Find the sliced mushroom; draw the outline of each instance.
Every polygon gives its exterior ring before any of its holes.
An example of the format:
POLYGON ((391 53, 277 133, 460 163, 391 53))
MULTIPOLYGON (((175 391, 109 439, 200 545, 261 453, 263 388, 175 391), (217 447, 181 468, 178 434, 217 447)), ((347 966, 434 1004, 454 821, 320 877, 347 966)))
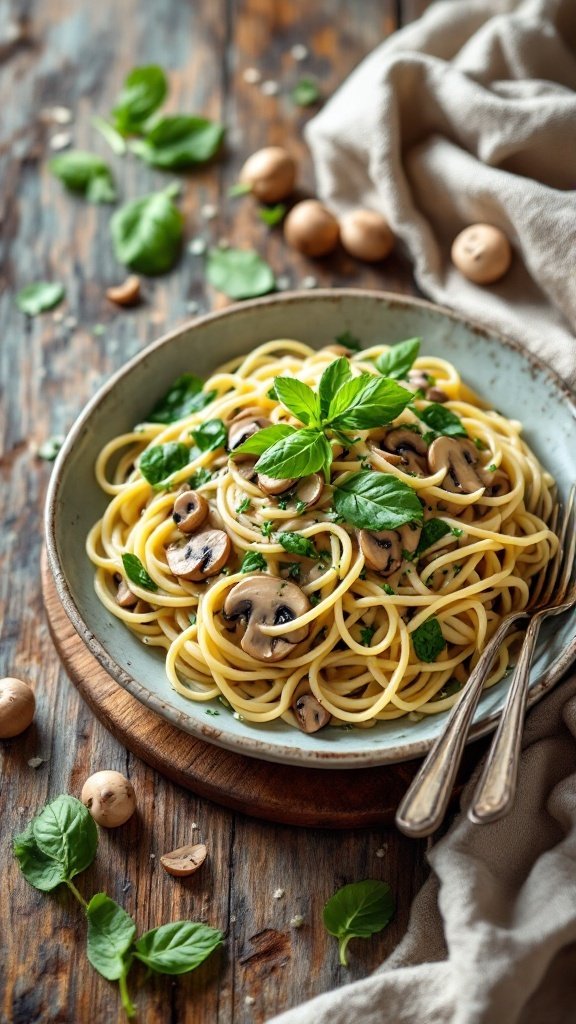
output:
POLYGON ((183 533, 190 533, 197 529, 205 520, 209 511, 209 505, 205 498, 200 494, 193 490, 186 490, 178 495, 174 504, 172 516, 174 522, 183 533))
POLYGON ((295 488, 294 497, 296 501, 303 502, 306 506, 306 508, 310 508, 317 504, 322 495, 324 487, 324 479, 319 473, 315 473, 301 479, 295 488))
POLYGON ((237 420, 230 425, 228 433, 228 450, 233 451, 237 448, 249 438, 260 430, 271 425, 270 420, 260 414, 259 416, 248 416, 237 420))
POLYGON ((292 705, 295 715, 298 727, 305 733, 314 733, 320 730, 330 722, 331 714, 320 703, 315 696, 309 693, 305 693, 296 699, 292 705))
POLYGON ((279 479, 271 477, 265 474, 257 474, 257 484, 259 488, 267 494, 273 496, 281 495, 292 488, 296 482, 296 478, 279 479))
POLYGON ((408 373, 407 383, 410 389, 426 391, 430 385, 430 375, 425 371, 417 369, 412 369, 408 373))
POLYGON ((249 406, 242 409, 227 421, 229 427, 244 419, 257 417, 261 417, 263 413, 261 408, 257 406, 249 406))
POLYGON ((406 524, 398 530, 370 531, 361 529, 358 534, 358 542, 365 559, 366 565, 384 577, 388 577, 394 574, 401 566, 405 556, 403 552, 413 553, 417 547, 421 531, 419 527, 412 529, 410 524, 406 524))
POLYGON ((225 620, 245 623, 245 630, 241 640, 242 649, 257 660, 267 662, 277 662, 288 656, 296 645, 306 638, 310 627, 303 626, 282 636, 267 636, 259 627, 289 623, 310 610, 310 601, 296 584, 264 573, 253 576, 249 576, 231 589, 225 601, 223 612, 225 620))
POLYGON ((432 386, 426 390, 425 397, 427 400, 434 403, 443 404, 450 400, 446 392, 436 386, 432 386))
POLYGON ((386 459, 389 453, 400 458, 400 465, 409 472, 424 476, 427 472, 426 456, 428 447, 421 434, 406 427, 398 427, 387 432, 382 442, 382 453, 386 459))
POLYGON ((123 608, 132 608, 137 604, 139 599, 131 590, 127 582, 122 578, 118 585, 116 596, 116 603, 123 608))
POLYGON ((451 493, 468 494, 484 487, 484 483, 474 468, 478 462, 478 451, 471 439, 442 436, 433 441, 428 451, 428 461, 431 474, 443 469, 447 470, 441 485, 444 490, 451 493))
POLYGON ((254 468, 258 459, 248 455, 242 462, 237 459, 233 459, 237 473, 244 479, 249 482, 253 481, 255 479, 256 475, 254 468))
POLYGON ((190 875, 198 870, 205 861, 207 854, 207 847, 203 844, 195 844, 181 847, 160 856, 160 862, 168 874, 177 877, 184 877, 190 875))
POLYGON ((208 530, 194 535, 181 544, 171 545, 166 549, 166 555, 169 567, 173 575, 188 580, 196 582, 203 580, 218 573, 225 564, 231 552, 231 541, 226 532, 219 530, 208 530))
POLYGON ((492 472, 485 469, 481 471, 481 477, 485 487, 484 497, 499 497, 509 492, 511 488, 510 481, 506 473, 500 469, 492 472))

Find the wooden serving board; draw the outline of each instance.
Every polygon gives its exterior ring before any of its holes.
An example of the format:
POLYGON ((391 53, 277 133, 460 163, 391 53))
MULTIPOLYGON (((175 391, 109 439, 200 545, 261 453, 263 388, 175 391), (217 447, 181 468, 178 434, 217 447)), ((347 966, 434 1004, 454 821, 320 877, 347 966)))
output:
MULTIPOLYGON (((264 761, 241 755, 202 741, 182 731, 147 708, 110 677, 79 637, 61 605, 52 577, 44 558, 42 569, 42 584, 45 607, 52 637, 59 655, 70 678, 99 720, 123 745, 161 773, 197 794, 225 806, 265 820, 300 826, 327 828, 369 827, 392 823, 399 802, 421 762, 416 761, 378 767, 346 770, 328 770, 296 767, 264 761)), ((482 741, 468 747, 460 775, 459 790, 478 758, 482 741)))

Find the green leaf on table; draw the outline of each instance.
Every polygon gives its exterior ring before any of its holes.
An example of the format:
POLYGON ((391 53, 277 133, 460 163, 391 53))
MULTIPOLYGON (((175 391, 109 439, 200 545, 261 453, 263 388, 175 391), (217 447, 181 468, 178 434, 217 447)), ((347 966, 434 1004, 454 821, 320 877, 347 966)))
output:
POLYGON ((122 553, 122 560, 125 571, 130 581, 144 589, 154 592, 158 590, 157 584, 149 575, 138 556, 131 553, 122 553))
POLYGON ((423 409, 415 410, 419 418, 435 433, 439 435, 456 436, 468 437, 467 432, 460 418, 453 412, 444 405, 437 403, 432 403, 423 409))
POLYGON ((95 858, 98 842, 98 830, 86 807, 74 797, 63 795, 46 805, 22 834, 16 837, 14 843, 14 853, 19 862, 24 875, 31 884, 42 891, 50 891, 63 882, 67 882, 89 866, 95 858))
POLYGON ((284 549, 290 553, 310 558, 319 559, 320 554, 311 540, 296 532, 280 532, 277 539, 284 549))
POLYGON ((284 203, 279 203, 272 206, 261 207, 258 212, 259 217, 267 226, 272 227, 280 223, 283 219, 287 211, 287 207, 284 203))
POLYGON ((266 571, 268 567, 265 559, 261 552, 249 551, 244 555, 240 570, 243 573, 248 573, 260 571, 266 571))
POLYGON ((332 460, 332 448, 321 430, 302 429, 278 441, 261 456, 255 466, 256 472, 265 474, 278 479, 299 478, 320 470, 328 471, 332 460))
POLYGON ((134 68, 127 76, 112 112, 115 128, 124 135, 137 134, 151 115, 158 109, 163 102, 168 92, 168 83, 163 69, 156 65, 148 65, 134 68))
POLYGON ((434 662, 440 653, 446 646, 446 641, 442 633, 441 627, 437 618, 433 617, 424 621, 417 629, 412 632, 411 637, 415 653, 419 660, 428 663, 434 662))
POLYGON ((163 274, 172 268, 180 254, 183 232, 183 215, 173 202, 171 196, 175 193, 172 185, 166 189, 129 202, 116 211, 110 220, 110 226, 116 259, 121 263, 141 273, 151 276, 163 274))
POLYGON ((144 138, 136 140, 130 144, 131 151, 153 166, 167 170, 176 170, 207 162, 215 155, 220 147, 225 130, 223 125, 202 117, 183 115, 170 115, 157 120, 146 133, 144 138))
POLYGON ((206 276, 211 285, 231 298, 239 300, 267 294, 275 289, 275 277, 271 268, 254 250, 216 247, 208 250, 206 266, 206 276))
POLYGON ((376 368, 387 378, 401 379, 405 378, 412 366, 419 353, 421 342, 421 338, 416 337, 393 345, 387 352, 380 355, 376 361, 376 368))
POLYGON ((330 405, 341 386, 352 378, 349 362, 346 357, 341 357, 332 361, 324 371, 320 379, 318 390, 321 420, 327 420, 330 405))
POLYGON ((22 288, 16 295, 16 303, 23 312, 31 316, 53 309, 63 300, 65 293, 64 286, 58 282, 36 282, 22 288))
POLYGON ((280 376, 275 378, 274 383, 275 392, 278 400, 302 422, 307 425, 319 426, 320 416, 319 398, 310 387, 296 378, 280 376))
POLYGON ((67 880, 61 864, 47 855, 38 847, 33 833, 32 824, 29 824, 23 833, 15 837, 13 845, 13 853, 19 863, 23 875, 30 884, 41 891, 49 892, 67 880))
POLYGON ((53 435, 40 444, 37 450, 37 457, 43 460, 51 462, 55 460, 65 440, 64 435, 53 435))
POLYGON ((291 96, 294 103, 299 106, 304 107, 310 106, 320 101, 321 97, 321 93, 317 83, 311 78, 306 77, 301 79, 291 91, 291 96))
POLYGON ((392 380, 363 373, 360 377, 353 378, 341 386, 330 405, 328 416, 331 425, 337 428, 368 429, 385 424, 396 418, 413 399, 413 394, 392 380))
POLYGON ((215 450, 226 445, 228 434, 228 430, 222 419, 212 419, 204 422, 199 427, 195 428, 190 431, 196 445, 201 451, 215 450))
POLYGON ((426 521, 423 526, 421 535, 415 553, 418 556, 446 535, 451 533, 452 529, 448 523, 444 520, 436 518, 431 518, 426 521))
POLYGON ((92 117, 92 124, 103 137, 114 153, 122 157, 126 152, 127 146, 124 138, 111 123, 99 116, 92 117))
POLYGON ((114 203, 117 197, 112 172, 104 160, 92 153, 80 150, 69 150, 58 155, 49 161, 48 166, 51 173, 62 182, 71 191, 83 194, 90 201, 96 203, 114 203))
POLYGON ((423 510, 416 492, 406 484, 391 475, 369 471, 361 471, 351 475, 335 487, 333 500, 336 511, 348 523, 363 529, 378 531, 388 529, 396 529, 409 522, 422 522, 423 510))
POLYGON ((121 976, 126 974, 130 965, 131 957, 127 956, 136 934, 136 926, 132 918, 114 901, 104 893, 98 893, 92 897, 86 909, 86 915, 88 920, 87 941, 87 953, 90 963, 102 976, 111 981, 118 980, 121 976))
POLYGON ((135 944, 135 956, 155 972, 164 974, 177 975, 193 970, 203 962, 222 943, 223 937, 220 931, 204 924, 187 921, 180 921, 160 926, 142 935, 135 944))
POLYGON ((198 377, 192 374, 184 374, 177 378, 169 390, 155 406, 146 418, 146 422, 171 423, 184 418, 202 409, 212 401, 216 395, 215 391, 203 392, 203 381, 198 377))
POLYGON ((296 433, 296 429, 288 424, 273 424, 275 425, 263 428, 252 435, 248 438, 243 443, 233 450, 233 454, 245 453, 261 455, 279 441, 288 437, 292 434, 296 433))
POLYGON ((167 443, 150 447, 145 450, 140 457, 138 467, 143 476, 150 484, 155 485, 168 479, 173 473, 177 472, 190 462, 190 449, 184 444, 180 442, 167 442, 167 443))
POLYGON ((394 914, 394 903, 389 884, 376 880, 366 880, 342 886, 324 905, 323 918, 325 929, 339 940, 340 964, 347 966, 346 949, 350 940, 356 937, 367 938, 380 931, 388 924, 394 914))

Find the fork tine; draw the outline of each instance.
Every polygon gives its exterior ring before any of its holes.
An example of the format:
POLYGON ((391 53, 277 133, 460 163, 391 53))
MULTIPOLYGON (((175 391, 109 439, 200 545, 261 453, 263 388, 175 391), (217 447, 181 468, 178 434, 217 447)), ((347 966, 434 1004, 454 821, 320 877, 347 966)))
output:
POLYGON ((558 589, 558 598, 563 599, 569 586, 574 568, 574 560, 576 548, 576 482, 571 487, 568 499, 560 541, 560 545, 563 552, 563 562, 562 573, 558 589))
MULTIPOLYGON (((551 562, 547 562, 539 572, 530 596, 529 607, 532 608, 545 602, 549 597, 553 589, 559 569, 562 552, 562 542, 560 541, 557 551, 551 562), (546 584, 546 589, 544 593, 541 592, 546 584)), ((555 504, 548 527, 553 533, 557 532, 558 521, 561 516, 561 508, 559 504, 555 504)), ((561 521, 561 531, 564 529, 565 521, 561 521)))

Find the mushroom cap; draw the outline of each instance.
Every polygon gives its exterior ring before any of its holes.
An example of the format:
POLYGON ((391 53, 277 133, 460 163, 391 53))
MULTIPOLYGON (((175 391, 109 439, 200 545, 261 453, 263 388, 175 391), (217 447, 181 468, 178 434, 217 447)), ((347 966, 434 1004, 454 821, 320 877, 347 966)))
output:
POLYGON ((435 439, 428 450, 428 461, 432 474, 444 468, 446 472, 441 484, 442 488, 451 493, 465 494, 472 493, 484 487, 484 483, 474 468, 478 462, 478 452, 473 442, 468 438, 442 436, 435 439))
POLYGON ((160 862, 168 874, 177 877, 184 877, 192 874, 198 870, 205 861, 207 854, 207 847, 203 844, 195 844, 181 847, 160 856, 160 862))
POLYGON ((248 482, 254 481, 256 475, 254 467, 255 467, 257 461, 257 457, 247 455, 245 459, 235 458, 229 461, 234 464, 237 473, 248 482))
POLYGON ((284 234, 287 244, 306 255, 316 257, 325 255, 333 251, 338 243, 339 235, 339 228, 338 221, 324 205, 314 198, 297 203, 288 214, 284 222, 284 234))
POLYGON ((195 530, 204 522, 208 515, 209 509, 208 503, 202 494, 190 489, 182 492, 178 495, 174 503, 172 517, 179 530, 185 533, 189 533, 195 530))
POLYGON ((227 421, 228 423, 228 427, 230 427, 237 422, 244 419, 258 417, 263 415, 263 410, 258 406, 248 406, 243 408, 227 421))
POLYGON ((98 824, 107 827, 117 827, 125 823, 132 815, 136 808, 136 799, 132 783, 119 772, 111 770, 104 770, 95 773, 86 780, 81 792, 81 800, 88 809, 91 815, 98 824))
POLYGON ((327 711, 313 694, 309 693, 305 693, 298 696, 292 705, 298 727, 304 732, 309 734, 317 732, 329 723, 331 719, 331 713, 327 711))
POLYGON ((247 577, 231 589, 226 598, 223 610, 226 620, 245 620, 246 626, 240 645, 244 651, 259 661, 276 662, 288 656, 296 645, 306 638, 310 629, 307 625, 291 631, 284 636, 267 636, 259 627, 289 623, 309 610, 311 606, 307 597, 296 584, 278 577, 263 573, 247 577))
POLYGON ((228 432, 228 448, 231 452, 238 447, 247 439, 260 430, 270 425, 270 420, 262 415, 255 416, 249 415, 245 417, 237 419, 230 424, 228 432))
POLYGON ((406 426, 399 426, 387 432, 382 440, 380 449, 385 458, 388 452, 400 458, 400 464, 406 467, 407 471, 419 475, 425 475, 428 469, 426 458, 428 447, 426 442, 420 433, 412 430, 406 426))
POLYGON ((449 396, 444 390, 436 386, 432 386, 427 388, 425 396, 427 400, 434 403, 443 404, 449 401, 449 396))
POLYGON ((285 148, 277 146, 272 146, 260 149, 251 155, 244 164, 240 172, 239 181, 250 186, 253 195, 263 203, 276 203, 288 197, 294 190, 297 170, 295 161, 285 148))
POLYGON ((29 683, 15 677, 5 677, 0 680, 0 739, 7 739, 21 734, 32 722, 35 711, 35 695, 29 683))
POLYGON ((294 496, 297 501, 304 502, 307 508, 310 508, 317 504, 323 494, 324 486, 324 480, 321 474, 314 473, 299 480, 294 492, 294 496))
POLYGON ((267 494, 273 496, 282 494, 293 487, 296 482, 296 478, 288 478, 284 479, 274 478, 265 474, 257 474, 257 484, 259 488, 267 494))
POLYGON ((229 535, 221 530, 213 529, 194 534, 183 543, 172 545, 166 548, 166 555, 169 568, 173 575, 191 581, 198 582, 217 574, 225 564, 230 554, 232 545, 229 535))
POLYGON ((465 277, 477 284, 490 284, 501 278, 509 269, 512 259, 512 251, 506 235, 497 227, 483 223, 470 225, 457 235, 452 245, 451 252, 452 261, 465 277))
POLYGON ((340 235, 343 247, 354 257, 368 262, 377 262, 388 256, 394 247, 395 237, 386 219, 378 212, 366 209, 355 209, 344 214, 340 219, 340 235))
POLYGON ((385 577, 393 575, 401 566, 405 556, 405 552, 412 554, 417 548, 421 533, 421 527, 413 523, 409 523, 396 530, 373 531, 363 530, 358 531, 358 542, 368 567, 385 577))

